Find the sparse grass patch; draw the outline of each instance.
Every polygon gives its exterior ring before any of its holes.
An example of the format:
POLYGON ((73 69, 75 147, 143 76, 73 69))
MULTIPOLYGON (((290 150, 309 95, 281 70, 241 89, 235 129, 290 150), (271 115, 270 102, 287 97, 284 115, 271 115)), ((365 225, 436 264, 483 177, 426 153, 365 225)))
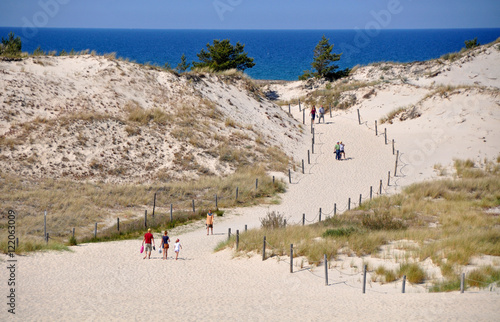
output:
POLYGON ((423 283, 426 277, 426 275, 423 269, 416 263, 402 263, 398 271, 398 275, 399 277, 403 277, 403 275, 406 275, 407 279, 410 283, 419 284, 423 283))

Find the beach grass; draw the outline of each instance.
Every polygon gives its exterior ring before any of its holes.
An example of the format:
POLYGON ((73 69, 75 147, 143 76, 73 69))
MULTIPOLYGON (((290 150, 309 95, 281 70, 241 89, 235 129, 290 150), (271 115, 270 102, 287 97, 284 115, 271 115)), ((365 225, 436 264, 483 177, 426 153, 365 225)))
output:
MULTIPOLYGON (((495 161, 486 161, 484 167, 478 168, 472 160, 455 160, 456 177, 410 185, 400 194, 376 198, 355 209, 314 224, 305 226, 297 225, 271 229, 267 228, 253 229, 241 234, 237 256, 252 252, 261 253, 264 235, 269 245, 268 256, 282 256, 287 254, 290 244, 294 244, 294 256, 303 256, 312 264, 321 262, 324 254, 330 259, 334 259, 341 254, 352 256, 380 256, 383 246, 399 241, 412 241, 416 246, 403 248, 405 255, 395 259, 400 265, 400 270, 391 273, 379 272, 391 281, 393 273, 399 278, 404 274, 411 283, 421 283, 430 279, 418 263, 428 258, 441 269, 445 282, 435 282, 441 285, 438 289, 447 289, 453 285, 460 268, 470 264, 473 258, 485 255, 500 256, 500 217, 486 211, 500 206, 500 164, 495 161)), ((476 277, 480 281, 497 275, 494 270, 482 270, 484 277, 476 277)), ((235 246, 233 241, 229 240, 223 245, 219 245, 218 249, 235 246)))
MULTIPOLYGON (((91 238, 97 221, 99 238, 115 239, 132 238, 136 236, 132 231, 144 232, 144 213, 146 209, 151 219, 154 203, 157 228, 171 227, 170 218, 170 204, 172 204, 175 220, 174 225, 181 224, 199 218, 199 212, 215 208, 215 195, 217 195, 217 207, 221 209, 236 207, 243 207, 276 200, 277 194, 285 191, 285 184, 280 180, 274 180, 268 176, 263 167, 255 166, 241 169, 226 177, 205 176, 194 181, 172 182, 161 184, 121 184, 82 182, 67 180, 24 178, 0 172, 0 198, 4 211, 11 209, 16 212, 16 235, 20 241, 19 251, 26 249, 35 249, 39 246, 22 246, 29 241, 44 247, 44 211, 47 211, 47 231, 51 238, 51 242, 67 243, 72 233, 72 229, 76 228, 78 242, 91 238), (108 237, 101 234, 109 228, 116 226, 116 217, 124 224, 121 235, 112 234, 108 237), (192 200, 195 200, 195 216, 193 217, 192 200), (234 194, 238 187, 238 200, 234 194), (258 188, 254 187, 257 178, 258 188), (164 217, 166 221, 158 219, 164 217)), ((7 252, 7 235, 1 237, 2 252, 7 252)), ((0 229, 6 229, 7 218, 0 218, 0 229)))

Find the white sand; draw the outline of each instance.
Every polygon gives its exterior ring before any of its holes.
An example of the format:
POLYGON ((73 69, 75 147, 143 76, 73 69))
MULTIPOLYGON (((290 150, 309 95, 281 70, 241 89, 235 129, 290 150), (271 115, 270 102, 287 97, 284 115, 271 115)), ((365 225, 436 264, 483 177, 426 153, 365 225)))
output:
MULTIPOLYGON (((161 260, 161 255, 155 252, 151 260, 143 260, 139 252, 140 240, 78 245, 71 248, 73 252, 47 252, 18 257, 17 319, 25 321, 100 320, 142 320, 155 318, 187 320, 355 320, 496 321, 500 319, 500 293, 499 289, 435 294, 427 293, 424 286, 406 285, 407 294, 401 294, 401 282, 384 284, 369 282, 366 294, 362 294, 362 258, 339 256, 329 271, 329 286, 324 285, 324 267, 316 267, 312 271, 296 266, 290 275, 288 263, 274 258, 261 262, 260 255, 234 259, 230 250, 212 253, 218 242, 227 238, 227 229, 243 231, 245 224, 255 228, 268 210, 276 210, 285 214, 291 222, 299 222, 304 212, 309 220, 315 220, 321 207, 324 215, 330 215, 336 202, 339 211, 346 207, 350 197, 353 206, 358 203, 359 193, 366 199, 371 185, 376 195, 380 179, 384 181, 384 191, 393 192, 410 183, 436 177, 432 167, 436 163, 451 164, 453 157, 480 159, 496 157, 500 149, 498 96, 478 89, 466 89, 447 98, 436 98, 423 102, 419 108, 422 114, 419 118, 387 125, 389 139, 395 139, 403 162, 408 163, 403 170, 406 175, 391 179, 394 183, 387 187, 387 171, 393 172, 395 159, 391 145, 385 145, 383 136, 376 136, 371 128, 374 121, 401 105, 419 102, 432 88, 401 84, 382 84, 377 89, 377 95, 369 99, 360 99, 357 105, 347 113, 339 112, 332 117, 326 116, 327 124, 315 125, 315 153, 311 155, 311 165, 306 163, 312 137, 306 125, 306 133, 293 149, 298 165, 303 157, 306 164, 304 175, 299 167, 293 172, 291 184, 282 199, 283 204, 231 210, 225 218, 216 218, 214 236, 207 236, 203 222, 170 231, 171 240, 180 237, 183 247, 178 261, 172 260, 172 249, 166 262, 161 260), (331 149, 337 140, 346 143, 346 161, 336 161, 331 149), (420 161, 411 157, 413 152, 423 148, 419 144, 423 144, 425 158, 420 161), (359 126, 356 111, 359 107, 363 123, 359 126), (431 147, 427 140, 435 139, 437 130, 442 130, 431 147)), ((301 122, 302 114, 293 106, 293 116, 301 122)), ((0 320, 8 319, 4 303, 0 320)), ((497 52, 492 52, 496 66, 500 65, 497 52)), ((379 264, 381 259, 365 258, 369 262, 379 264)), ((7 272, 3 268, 0 279, 5 282, 7 272)), ((293 93, 284 90, 284 97, 293 98, 293 93)), ((499 88, 497 80, 490 88, 499 88)), ((456 82, 457 74, 450 75, 456 82)))

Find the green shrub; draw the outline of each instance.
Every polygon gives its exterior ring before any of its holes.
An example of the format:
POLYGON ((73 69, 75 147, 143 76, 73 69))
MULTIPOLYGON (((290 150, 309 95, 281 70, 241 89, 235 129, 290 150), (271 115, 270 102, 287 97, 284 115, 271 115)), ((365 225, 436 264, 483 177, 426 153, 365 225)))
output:
POLYGON ((68 241, 68 245, 71 246, 75 246, 77 245, 77 241, 75 237, 72 235, 68 241))
POLYGON ((355 230, 353 227, 347 227, 349 228, 340 227, 342 228, 334 229, 329 229, 324 232, 322 236, 322 237, 326 238, 327 237, 337 237, 348 236, 352 234, 355 230))
POLYGON ((423 283, 426 277, 426 275, 423 269, 416 263, 405 263, 400 266, 398 273, 398 276, 401 277, 406 274, 407 279, 410 283, 419 284, 423 283))

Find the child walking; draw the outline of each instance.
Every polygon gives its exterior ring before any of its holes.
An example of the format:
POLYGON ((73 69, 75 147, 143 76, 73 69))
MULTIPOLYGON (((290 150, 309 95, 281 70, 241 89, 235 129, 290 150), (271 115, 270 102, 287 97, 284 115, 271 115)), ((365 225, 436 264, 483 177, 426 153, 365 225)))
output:
POLYGON ((174 250, 176 254, 176 259, 175 257, 176 261, 178 258, 179 250, 183 248, 182 247, 180 243, 180 241, 181 240, 177 239, 175 244, 174 246, 174 250))

